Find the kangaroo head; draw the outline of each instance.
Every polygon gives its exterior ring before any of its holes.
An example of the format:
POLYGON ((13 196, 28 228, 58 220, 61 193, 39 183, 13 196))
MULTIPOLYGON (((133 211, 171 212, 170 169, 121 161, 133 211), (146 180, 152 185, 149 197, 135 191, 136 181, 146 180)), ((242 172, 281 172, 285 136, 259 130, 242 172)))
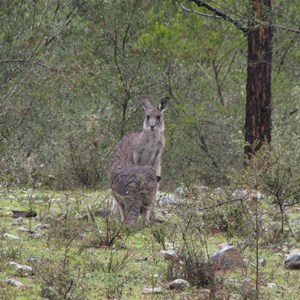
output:
POLYGON ((169 101, 169 97, 164 97, 161 101, 157 108, 156 108, 151 104, 147 98, 142 99, 142 104, 145 111, 145 117, 144 122, 143 129, 147 131, 154 131, 163 132, 164 130, 164 122, 163 111, 167 108, 169 101))

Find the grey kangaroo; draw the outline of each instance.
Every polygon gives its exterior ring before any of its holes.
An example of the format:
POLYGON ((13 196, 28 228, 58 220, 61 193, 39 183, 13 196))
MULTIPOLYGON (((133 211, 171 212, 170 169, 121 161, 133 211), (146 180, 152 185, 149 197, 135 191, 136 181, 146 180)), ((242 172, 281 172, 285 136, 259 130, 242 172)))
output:
POLYGON ((115 200, 113 205, 112 218, 120 219, 129 225, 136 227, 139 213, 142 213, 146 221, 150 221, 150 215, 153 213, 156 193, 161 176, 161 163, 162 151, 165 144, 164 131, 164 122, 163 111, 168 107, 169 98, 163 98, 157 108, 151 105, 148 99, 144 98, 142 104, 145 111, 145 117, 142 131, 133 132, 123 137, 116 147, 110 172, 110 184, 115 200))

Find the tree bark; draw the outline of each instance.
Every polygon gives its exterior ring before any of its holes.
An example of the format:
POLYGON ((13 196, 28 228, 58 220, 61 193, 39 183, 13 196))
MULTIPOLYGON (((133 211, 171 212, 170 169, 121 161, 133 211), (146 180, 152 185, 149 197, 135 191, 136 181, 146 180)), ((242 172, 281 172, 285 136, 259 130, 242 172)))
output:
POLYGON ((247 35, 248 45, 247 73, 246 96, 245 136, 246 144, 244 150, 246 156, 251 159, 264 143, 271 143, 271 137, 272 123, 271 116, 272 110, 271 106, 272 92, 272 51, 273 27, 270 21, 270 16, 272 9, 272 0, 251 0, 253 12, 253 21, 249 28, 247 35))

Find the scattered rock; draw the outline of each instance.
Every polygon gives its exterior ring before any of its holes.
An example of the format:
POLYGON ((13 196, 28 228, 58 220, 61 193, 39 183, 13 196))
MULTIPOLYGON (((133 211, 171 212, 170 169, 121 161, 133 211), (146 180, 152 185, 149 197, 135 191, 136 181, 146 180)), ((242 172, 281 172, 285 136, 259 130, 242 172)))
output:
POLYGON ((258 264, 263 267, 265 267, 267 263, 266 259, 262 258, 258 260, 258 264))
POLYGON ((245 268, 245 263, 239 251, 236 247, 228 245, 221 249, 221 250, 210 255, 210 261, 214 264, 216 268, 221 269, 231 269, 237 267, 241 268, 245 268))
POLYGON ((135 261, 139 262, 144 261, 148 261, 148 257, 137 257, 139 258, 135 258, 135 261))
POLYGON ((286 269, 300 269, 300 252, 294 252, 287 256, 284 262, 284 265, 286 269))
POLYGON ((33 218, 37 216, 37 213, 34 211, 26 211, 12 210, 12 217, 17 218, 21 218, 19 217, 26 218, 33 218))
POLYGON ((160 253, 164 258, 166 260, 180 261, 179 260, 179 254, 174 250, 170 250, 164 251, 166 250, 161 250, 160 253))
POLYGON ((40 231, 38 230, 50 229, 51 225, 49 224, 42 224, 40 223, 36 225, 33 227, 33 230, 40 231))
POLYGON ((262 196, 262 195, 259 191, 251 189, 244 189, 240 190, 237 190, 234 192, 232 194, 233 199, 240 199, 238 198, 245 199, 255 199, 260 200, 262 196))
POLYGON ((181 196, 182 196, 186 195, 188 191, 186 187, 182 185, 183 186, 180 186, 175 189, 175 193, 181 196))
POLYGON ((43 234, 39 232, 32 232, 31 237, 35 239, 39 239, 43 237, 43 234))
POLYGON ((14 266, 15 266, 16 270, 21 273, 26 274, 32 274, 33 272, 33 271, 32 267, 26 265, 22 265, 15 262, 9 262, 9 265, 14 266))
POLYGON ((298 216, 293 222, 298 225, 300 225, 300 216, 298 216))
POLYGON ((26 258, 27 261, 31 263, 34 263, 39 262, 42 260, 38 257, 34 256, 30 256, 26 258))
POLYGON ((20 217, 18 218, 13 222, 12 223, 13 226, 17 226, 23 224, 24 220, 23 217, 20 217))
POLYGON ((219 249, 223 249, 229 246, 233 246, 230 242, 229 244, 227 243, 222 243, 218 245, 219 247, 219 249))
POLYGON ((12 240, 18 240, 21 238, 17 236, 10 234, 6 233, 2 236, 4 237, 12 240))
POLYGON ((267 287, 271 288, 275 288, 278 286, 274 283, 269 283, 268 282, 267 287))
POLYGON ((178 200, 174 195, 165 193, 160 193, 160 195, 158 197, 157 202, 161 205, 170 205, 175 204, 179 201, 178 200))
POLYGON ((21 232, 33 233, 34 232, 29 229, 25 227, 20 227, 18 230, 21 232))
POLYGON ((189 282, 183 279, 177 279, 173 280, 173 281, 169 283, 169 287, 172 291, 173 290, 181 291, 190 286, 189 282))
POLYGON ((161 287, 152 287, 154 288, 150 287, 152 288, 144 288, 142 293, 145 294, 158 294, 163 292, 163 288, 161 287))
POLYGON ((9 279, 5 279, 5 282, 12 286, 19 287, 25 286, 24 285, 24 284, 14 279, 13 279, 7 278, 9 279))

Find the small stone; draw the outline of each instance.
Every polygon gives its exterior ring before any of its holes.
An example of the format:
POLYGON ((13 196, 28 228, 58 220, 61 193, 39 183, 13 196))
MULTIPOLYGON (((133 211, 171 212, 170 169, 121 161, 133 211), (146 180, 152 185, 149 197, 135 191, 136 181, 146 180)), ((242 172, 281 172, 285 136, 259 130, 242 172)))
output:
POLYGON ((184 289, 189 287, 190 286, 189 282, 183 279, 176 279, 171 282, 170 281, 169 287, 171 290, 175 290, 180 291, 184 289))
POLYGON ((300 252, 294 252, 296 253, 291 253, 291 254, 287 256, 284 262, 284 265, 286 269, 300 269, 300 252))
POLYGON ((243 189, 241 190, 237 190, 234 192, 232 194, 233 199, 255 199, 260 200, 262 197, 262 195, 259 191, 255 190, 247 189, 243 189))
POLYGON ((298 216, 293 222, 298 225, 300 225, 300 216, 298 216))
POLYGON ((178 202, 178 199, 174 196, 171 194, 163 193, 165 194, 161 194, 158 198, 158 203, 161 205, 170 205, 174 204, 178 202))
POLYGON ((155 287, 151 288, 144 288, 142 293, 145 294, 158 294, 163 292, 163 288, 161 287, 155 287))
POLYGON ((263 267, 265 267, 267 263, 266 259, 262 258, 258 260, 259 265, 263 267))
POLYGON ((222 243, 218 245, 219 247, 219 249, 223 249, 227 247, 232 246, 232 244, 224 243, 222 243))
POLYGON ((269 283, 268 282, 267 287, 272 288, 274 288, 278 286, 274 283, 269 283))
POLYGON ((27 261, 31 263, 34 263, 39 262, 42 260, 38 257, 34 256, 30 256, 26 258, 27 261))
POLYGON ((164 258, 166 260, 170 260, 177 261, 179 260, 179 256, 177 252, 174 250, 170 250, 164 251, 166 250, 161 250, 160 253, 164 258))
POLYGON ((214 253, 210 255, 210 259, 213 264, 218 268, 225 269, 230 269, 234 267, 240 267, 245 268, 245 263, 239 251, 236 247, 232 246, 226 246, 219 251, 214 253))
POLYGON ((32 267, 26 265, 22 265, 15 262, 9 262, 9 265, 14 266, 15 266, 17 271, 21 273, 29 274, 30 272, 30 275, 33 271, 32 267))
POLYGON ((14 279, 11 279, 9 278, 5 280, 5 282, 12 286, 19 287, 25 286, 24 285, 24 284, 14 279))
POLYGON ((6 233, 2 236, 4 237, 12 240, 16 240, 20 239, 20 237, 10 234, 6 233))
POLYGON ((17 226, 23 224, 24 220, 23 217, 20 217, 18 218, 13 222, 12 223, 13 226, 17 226))
POLYGON ((148 259, 148 257, 137 257, 139 258, 135 258, 135 261, 139 262, 143 261, 147 261, 148 259))
POLYGON ((186 195, 188 191, 186 187, 182 185, 183 186, 180 186, 175 189, 175 193, 181 196, 185 196, 186 195))
POLYGON ((20 227, 18 230, 21 232, 26 232, 30 233, 33 232, 29 229, 25 227, 20 227))
POLYGON ((42 238, 43 234, 39 232, 33 232, 31 235, 31 237, 35 239, 39 239, 42 238))
POLYGON ((35 225, 33 229, 34 230, 38 230, 36 231, 47 229, 48 229, 52 226, 49 224, 44 224, 38 223, 40 224, 35 225))

